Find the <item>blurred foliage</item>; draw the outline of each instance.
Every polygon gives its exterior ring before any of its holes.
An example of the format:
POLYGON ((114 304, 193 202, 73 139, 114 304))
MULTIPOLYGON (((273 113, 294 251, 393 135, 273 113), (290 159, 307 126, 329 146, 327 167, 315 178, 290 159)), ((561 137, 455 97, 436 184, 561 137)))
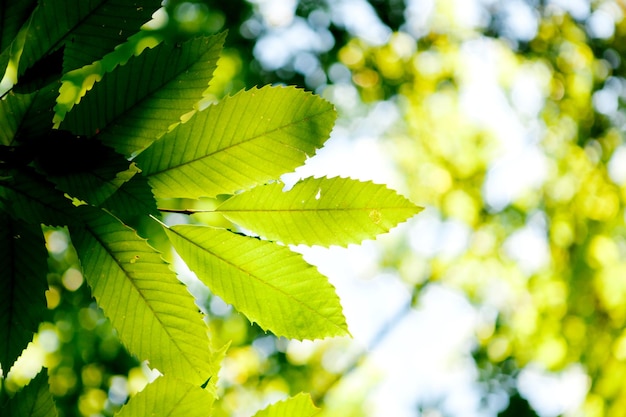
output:
MULTIPOLYGON (((510 399, 498 416, 538 415, 518 391, 517 378, 531 364, 556 373, 579 363, 588 377, 588 391, 579 413, 586 416, 621 416, 626 408, 626 332, 626 224, 626 147, 623 143, 626 89, 626 7, 614 0, 596 0, 583 12, 562 9, 561 2, 527 0, 514 2, 532 17, 529 28, 516 29, 506 2, 478 2, 480 17, 470 22, 459 13, 460 1, 432 1, 432 9, 420 21, 407 3, 397 0, 370 0, 371 9, 389 35, 382 44, 365 39, 338 18, 331 1, 302 0, 277 18, 264 8, 269 2, 167 1, 168 21, 157 30, 164 36, 177 37, 229 28, 230 34, 211 90, 218 97, 252 84, 287 83, 315 89, 334 102, 346 119, 380 101, 390 101, 402 111, 402 121, 387 131, 384 140, 401 172, 409 198, 427 207, 426 214, 405 230, 406 236, 384 249, 383 267, 396 269, 416 294, 433 283, 461 290, 483 318, 475 331, 474 359, 478 370, 478 383, 485 397, 495 391, 504 391, 510 399), (288 31, 299 24, 326 42, 310 48, 290 41, 299 33, 288 31), (283 39, 283 55, 264 59, 255 48, 276 36, 283 39), (428 249, 417 242, 429 223, 434 235, 428 249), (452 246, 442 238, 448 226, 458 231, 452 246)), ((365 399, 378 382, 376 372, 363 365, 365 354, 343 339, 318 343, 290 342, 262 332, 218 299, 200 293, 201 306, 210 312, 215 345, 232 344, 221 373, 215 416, 248 416, 260 404, 308 390, 325 409, 323 416, 368 416, 365 399), (328 366, 331 362, 352 364, 348 366, 328 366)), ((126 354, 86 292, 71 245, 62 250, 63 230, 49 230, 47 236, 51 253, 48 302, 54 319, 42 328, 35 343, 44 354, 52 389, 67 416, 111 415, 124 400, 148 381, 146 369, 126 354)))

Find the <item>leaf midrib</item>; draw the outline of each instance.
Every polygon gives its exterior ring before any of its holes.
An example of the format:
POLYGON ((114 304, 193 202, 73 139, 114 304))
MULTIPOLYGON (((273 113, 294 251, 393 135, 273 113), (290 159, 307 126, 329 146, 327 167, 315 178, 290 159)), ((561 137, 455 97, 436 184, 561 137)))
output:
POLYGON ((130 282, 133 287, 139 295, 141 299, 143 299, 144 303, 151 312, 153 316, 161 326, 163 330, 168 336, 170 341, 173 343, 189 365, 190 369, 197 370, 193 362, 184 353, 186 352, 178 345, 176 338, 172 336, 167 327, 156 312, 130 275, 123 267, 121 261, 119 261, 104 243, 90 226, 86 225, 85 228, 89 231, 92 236, 105 251, 124 274, 130 282))
POLYGON ((197 247, 201 250, 208 253, 224 263, 238 270, 262 284, 284 295, 288 298, 294 300, 298 304, 304 306, 308 310, 330 322, 341 331, 344 332, 345 330, 335 323, 328 317, 321 314, 316 310, 303 303, 303 302, 292 296, 276 286, 272 285, 253 274, 240 267, 240 266, 218 255, 197 243, 189 239, 171 228, 167 228, 171 231, 193 245, 197 247))
MULTIPOLYGON (((332 109, 330 110, 325 110, 291 122, 274 129, 268 130, 262 133, 218 149, 214 151, 193 159, 188 160, 178 164, 146 174, 147 177, 159 175, 171 170, 177 169, 195 163, 204 159, 209 159, 222 152, 224 152, 236 147, 241 146, 250 142, 261 139, 269 135, 300 123, 306 122, 314 118, 333 111, 332 109)), ((282 146, 290 148, 305 154, 307 153, 303 150, 298 148, 287 143, 281 143, 282 146)))

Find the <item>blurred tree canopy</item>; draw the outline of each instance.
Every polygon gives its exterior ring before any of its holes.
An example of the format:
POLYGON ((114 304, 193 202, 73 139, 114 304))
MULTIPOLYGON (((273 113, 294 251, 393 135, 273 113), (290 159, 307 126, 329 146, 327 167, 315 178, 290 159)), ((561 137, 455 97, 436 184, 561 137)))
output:
MULTIPOLYGON (((397 270, 418 308, 421 294, 433 285, 461 291, 477 312, 472 355, 477 371, 475 384, 487 410, 494 410, 492 393, 508 398, 494 407, 501 416, 539 415, 519 382, 526 368, 556 375, 575 368, 587 379, 580 400, 575 402, 572 415, 621 416, 626 408, 626 231, 624 206, 626 201, 626 147, 622 142, 626 116, 622 105, 626 95, 626 8, 620 1, 499 0, 411 0, 189 1, 169 1, 146 36, 180 37, 229 29, 225 50, 211 88, 217 98, 251 85, 271 83, 295 84, 317 92, 335 104, 340 114, 339 126, 349 130, 355 119, 366 117, 381 103, 391 104, 400 115, 378 138, 396 165, 401 188, 410 199, 427 208, 424 214, 383 242, 380 271, 397 270)), ((47 234, 50 267, 48 303, 53 319, 38 332, 31 354, 49 368, 52 391, 65 416, 110 416, 149 380, 144 367, 126 353, 82 284, 76 256, 62 231, 51 229, 47 234)), ((363 354, 341 370, 326 365, 327 358, 355 350, 348 340, 328 340, 298 355, 288 341, 266 334, 210 294, 199 294, 211 316, 210 324, 220 344, 231 343, 220 381, 220 401, 215 405, 214 416, 249 416, 254 405, 308 390, 318 405, 328 401, 323 416, 370 416, 366 398, 377 383, 376 377, 350 385, 350 370, 358 368, 367 355, 363 354), (350 386, 339 402, 327 400, 344 383, 350 386)), ((416 415, 445 415, 446 411, 435 404, 416 404, 416 415)), ((19 385, 19 374, 5 383, 19 385)), ((24 375, 28 375, 28 358, 24 358, 24 375)), ((568 410, 556 407, 555 416, 568 410)))

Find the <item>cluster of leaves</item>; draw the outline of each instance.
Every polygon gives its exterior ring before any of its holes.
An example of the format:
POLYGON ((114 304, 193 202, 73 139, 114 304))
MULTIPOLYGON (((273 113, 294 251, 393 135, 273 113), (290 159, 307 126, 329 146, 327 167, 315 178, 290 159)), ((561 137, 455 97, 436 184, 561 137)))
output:
MULTIPOLYGON (((17 82, 0 100, 0 251, 3 257, 0 284, 0 361, 5 375, 46 318, 47 253, 41 227, 67 227, 91 292, 128 351, 163 374, 121 409, 119 416, 168 415, 209 416, 221 360, 228 347, 212 346, 207 325, 191 294, 160 255, 132 225, 149 217, 160 225, 179 255, 209 289, 267 332, 300 340, 349 335, 340 302, 328 280, 287 245, 347 245, 377 236, 417 213, 420 209, 385 186, 343 178, 306 178, 287 191, 279 176, 296 168, 315 153, 329 137, 336 115, 331 103, 295 87, 269 86, 242 91, 208 106, 200 104, 212 78, 226 33, 192 38, 183 42, 160 42, 153 48, 144 50, 104 74, 68 112, 55 109, 59 89, 79 68, 104 59, 141 27, 161 5, 156 1, 141 2, 57 0, 0 3, 0 68, 15 69, 17 82), (225 228, 195 224, 165 225, 158 206, 182 199, 220 198, 221 203, 212 211, 224 217, 225 228)), ((14 397, 3 391, 0 406, 3 415, 57 415, 44 372, 14 397)), ((308 396, 298 396, 256 414, 260 416, 310 416, 316 412, 308 396)))

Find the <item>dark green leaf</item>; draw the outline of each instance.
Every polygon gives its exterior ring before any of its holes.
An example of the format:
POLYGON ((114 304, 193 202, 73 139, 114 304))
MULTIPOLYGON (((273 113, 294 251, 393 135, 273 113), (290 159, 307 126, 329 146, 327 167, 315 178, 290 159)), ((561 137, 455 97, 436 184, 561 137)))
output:
POLYGON ((71 202, 55 189, 54 185, 48 181, 41 175, 31 170, 24 169, 16 173, 13 177, 5 178, 0 178, 0 200, 6 209, 14 218, 23 220, 28 223, 38 225, 43 224, 53 226, 62 226, 71 224, 77 221, 74 215, 74 207, 71 202))
POLYGON ((47 311, 45 293, 48 287, 46 278, 48 269, 47 264, 47 252, 40 225, 29 225, 13 219, 0 211, 0 361, 5 375, 32 339, 47 311))
POLYGON ((180 122, 180 117, 193 109, 195 104, 200 100, 210 81, 225 37, 224 33, 219 35, 194 39, 181 45, 169 44, 161 44, 153 49, 144 51, 140 56, 131 58, 126 65, 118 67, 116 71, 106 74, 66 116, 61 126, 77 134, 90 136, 97 134, 102 141, 128 157, 144 149, 160 136, 166 132, 171 125, 180 122))
POLYGON ((35 7, 38 2, 35 0, 0 0, 0 74, 4 74, 11 57, 20 50, 25 38, 25 31, 18 41, 16 37, 19 32, 22 25, 26 23, 35 7))
POLYGON ((38 91, 30 94, 18 94, 11 92, 2 100, 0 100, 0 144, 9 145, 15 145, 18 140, 24 140, 45 135, 52 127, 53 109, 58 91, 58 84, 53 83, 38 91))
POLYGON ((156 201, 146 178, 142 175, 135 175, 128 181, 121 185, 119 189, 100 205, 111 212, 117 217, 125 221, 140 215, 149 215, 158 216, 159 212, 157 209, 156 201))
POLYGON ((2 417, 55 417, 58 415, 53 398, 49 390, 48 377, 45 368, 42 372, 10 400, 4 410, 0 409, 2 417))
POLYGON ((30 25, 26 26, 26 42, 20 59, 18 74, 20 75, 40 59, 65 45, 64 72, 75 69, 100 59, 106 54, 125 41, 129 36, 138 31, 142 24, 148 21, 160 5, 160 0, 143 1, 141 5, 125 0, 41 0, 34 12, 30 25))

